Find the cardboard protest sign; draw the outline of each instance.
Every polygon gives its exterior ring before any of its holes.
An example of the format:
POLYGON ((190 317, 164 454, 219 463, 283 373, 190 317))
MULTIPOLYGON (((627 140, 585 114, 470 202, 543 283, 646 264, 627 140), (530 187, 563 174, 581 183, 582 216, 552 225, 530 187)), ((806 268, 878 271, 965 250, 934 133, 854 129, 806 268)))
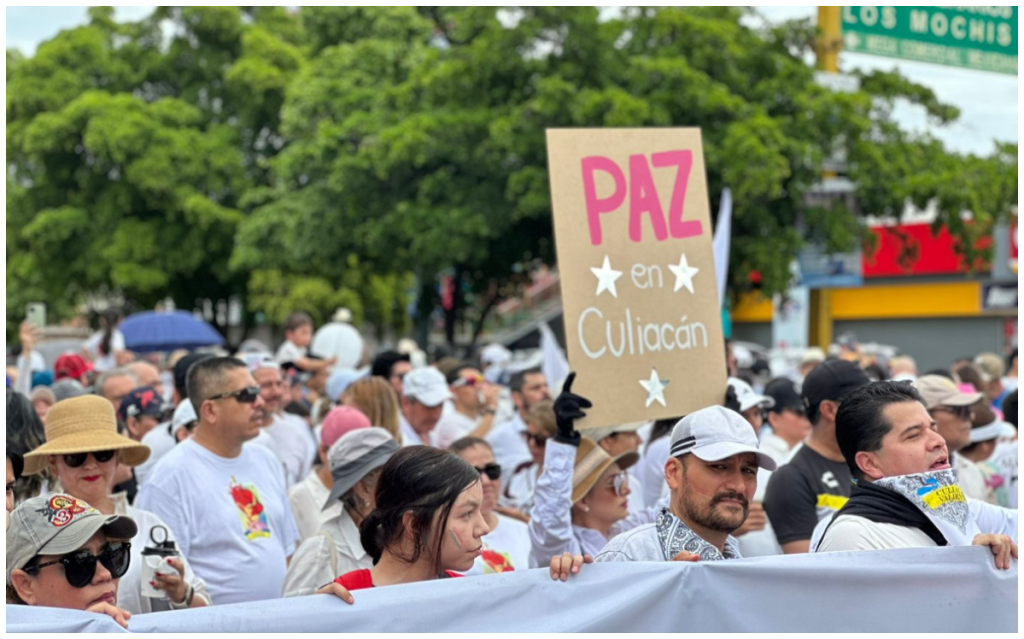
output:
POLYGON ((587 417, 576 424, 580 430, 630 422, 679 416, 724 401, 727 374, 712 246, 712 231, 700 130, 696 129, 554 129, 546 131, 555 233, 562 292, 569 362, 577 376, 573 390, 595 402, 587 417))

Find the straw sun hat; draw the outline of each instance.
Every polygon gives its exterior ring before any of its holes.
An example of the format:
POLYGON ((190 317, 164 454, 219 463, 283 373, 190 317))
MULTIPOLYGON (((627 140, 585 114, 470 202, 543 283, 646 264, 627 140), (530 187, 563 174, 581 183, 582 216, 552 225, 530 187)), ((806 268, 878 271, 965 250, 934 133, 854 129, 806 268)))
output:
POLYGON ((593 440, 584 435, 577 450, 574 464, 572 500, 573 504, 585 497, 608 467, 617 463, 621 471, 625 470, 635 464, 639 459, 638 453, 631 451, 623 453, 615 457, 610 455, 593 440))
POLYGON ((150 456, 149 447, 118 434, 113 406, 105 399, 91 394, 58 402, 49 410, 45 427, 46 443, 25 455, 25 475, 40 473, 47 466, 47 456, 113 450, 119 450, 118 461, 122 464, 133 467, 143 464, 150 456))

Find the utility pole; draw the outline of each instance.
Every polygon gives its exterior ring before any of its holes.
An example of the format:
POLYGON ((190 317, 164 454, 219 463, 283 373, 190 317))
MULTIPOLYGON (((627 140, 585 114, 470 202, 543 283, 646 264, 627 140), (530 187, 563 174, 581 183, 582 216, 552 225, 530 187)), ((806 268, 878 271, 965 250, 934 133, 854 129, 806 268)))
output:
MULTIPOLYGON (((839 53, 842 47, 841 10, 840 6, 818 6, 818 26, 819 32, 816 49, 816 60, 818 69, 827 73, 839 73, 838 61, 839 53)), ((833 335, 832 302, 831 289, 826 287, 810 291, 810 315, 808 343, 825 349, 832 343, 833 335)), ((827 171, 823 173, 823 182, 835 177, 835 172, 827 171)))

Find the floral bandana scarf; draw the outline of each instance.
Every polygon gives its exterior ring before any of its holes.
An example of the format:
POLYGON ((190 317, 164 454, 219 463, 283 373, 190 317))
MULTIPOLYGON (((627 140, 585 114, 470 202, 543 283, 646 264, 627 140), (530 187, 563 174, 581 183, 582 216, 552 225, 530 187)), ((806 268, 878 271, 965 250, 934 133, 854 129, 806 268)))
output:
POLYGON ((714 546, 702 538, 693 531, 683 522, 664 507, 658 517, 655 525, 661 547, 667 561, 673 560, 675 556, 684 551, 698 555, 701 561, 732 559, 741 558, 737 541, 731 536, 727 537, 724 548, 724 555, 714 546))

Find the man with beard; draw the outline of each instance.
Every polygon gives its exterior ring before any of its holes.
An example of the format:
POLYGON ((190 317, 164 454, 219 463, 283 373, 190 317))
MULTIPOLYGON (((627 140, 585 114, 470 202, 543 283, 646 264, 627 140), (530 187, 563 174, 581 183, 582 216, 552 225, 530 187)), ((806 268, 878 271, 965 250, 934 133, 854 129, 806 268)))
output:
POLYGON ((906 382, 878 382, 852 393, 839 408, 836 418, 836 437, 855 482, 849 501, 833 516, 818 526, 810 544, 815 552, 974 545, 990 547, 998 569, 1008 569, 1017 557, 1017 511, 998 507, 965 496, 950 465, 947 444, 938 431, 936 420, 926 408, 918 391, 906 382))
POLYGON ((511 419, 495 427, 485 438, 492 448, 497 463, 507 470, 509 478, 522 464, 527 464, 534 461, 526 441, 527 417, 532 407, 551 398, 550 391, 545 375, 538 367, 515 373, 511 378, 510 383, 511 396, 516 409, 511 419))
POLYGON ((293 554, 299 535, 288 503, 284 479, 275 455, 261 446, 244 445, 258 436, 264 416, 264 403, 254 378, 242 361, 228 357, 214 357, 195 363, 188 373, 188 395, 198 417, 193 435, 165 455, 143 487, 136 502, 137 508, 155 513, 174 532, 177 544, 197 575, 204 579, 215 604, 225 604, 280 598, 288 559, 293 554))
POLYGON ((614 537, 597 556, 595 561, 682 561, 715 560, 740 558, 738 543, 730 534, 744 523, 756 488, 758 469, 776 470, 776 463, 758 448, 758 442, 749 423, 739 414, 723 407, 715 406, 692 413, 674 427, 671 438, 671 455, 665 466, 665 478, 671 493, 669 508, 663 508, 655 523, 642 525, 614 537))

